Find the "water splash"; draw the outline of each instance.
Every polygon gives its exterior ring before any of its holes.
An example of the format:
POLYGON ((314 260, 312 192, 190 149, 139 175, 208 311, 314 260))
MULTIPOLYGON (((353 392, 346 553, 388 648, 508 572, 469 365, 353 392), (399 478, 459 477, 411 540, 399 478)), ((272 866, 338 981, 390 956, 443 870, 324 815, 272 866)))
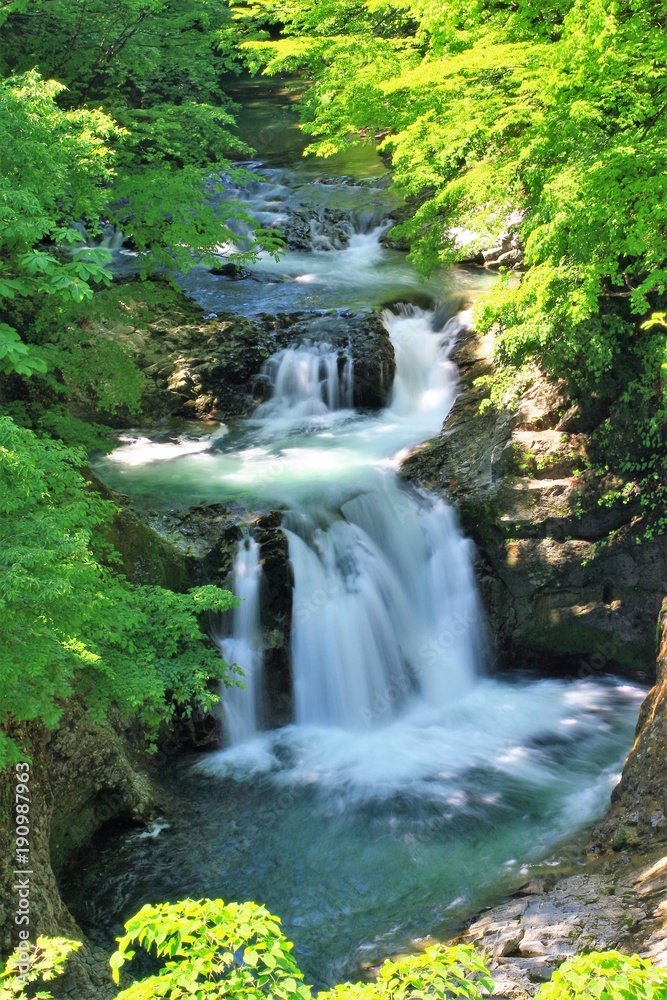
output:
MULTIPOLYGON (((520 865, 536 862, 602 810, 631 741, 642 690, 602 678, 573 682, 494 677, 484 671, 484 630, 473 579, 471 543, 462 537, 454 511, 443 502, 402 484, 396 474, 404 452, 439 433, 457 392, 457 376, 449 354, 470 317, 461 313, 442 326, 442 314, 410 308, 384 314, 398 364, 390 405, 377 415, 332 408, 333 398, 324 387, 339 379, 339 406, 347 406, 340 359, 325 361, 330 348, 311 345, 275 357, 265 372, 273 395, 263 409, 208 451, 126 468, 104 459, 105 478, 126 491, 148 494, 165 504, 230 501, 253 509, 282 507, 295 583, 292 617, 295 722, 278 730, 260 733, 262 711, 253 692, 225 692, 230 702, 245 695, 243 722, 231 748, 201 758, 197 772, 183 764, 187 817, 162 856, 163 880, 156 891, 155 854, 127 869, 128 915, 147 899, 176 892, 260 898, 281 914, 303 964, 321 983, 356 975, 356 965, 408 947, 414 934, 453 934, 475 910, 517 886, 520 865), (231 795, 223 794, 211 775, 237 779, 231 795), (204 803, 198 838, 192 838, 191 814, 204 803)), ((329 240, 314 209, 310 252, 292 250, 279 262, 263 258, 253 268, 254 281, 228 282, 193 269, 184 282, 206 308, 246 312, 372 308, 424 290, 403 256, 382 246, 380 224, 362 224, 355 206, 345 240, 329 240)), ((358 199, 361 189, 299 181, 278 170, 267 185, 249 189, 254 215, 271 227, 295 205, 340 205, 342 196, 358 199)), ((452 317, 480 277, 461 271, 436 275, 427 289, 452 317)), ((223 634, 227 649, 244 635, 243 649, 253 651, 248 622, 223 634)), ((236 558, 251 565, 256 552, 248 543, 236 558)), ((109 885, 119 884, 117 858, 109 885)), ((225 654, 240 663, 244 654, 225 654)))

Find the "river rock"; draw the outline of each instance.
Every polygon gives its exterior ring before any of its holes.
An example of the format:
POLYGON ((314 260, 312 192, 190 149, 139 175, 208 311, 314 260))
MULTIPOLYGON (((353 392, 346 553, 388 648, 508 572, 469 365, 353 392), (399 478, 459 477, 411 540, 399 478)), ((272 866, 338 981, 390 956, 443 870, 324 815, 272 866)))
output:
POLYGON ((494 981, 493 996, 507 1000, 528 1000, 562 963, 575 955, 593 950, 618 950, 627 954, 637 953, 664 967, 667 963, 667 858, 662 851, 653 851, 643 858, 621 859, 617 857, 605 865, 592 855, 579 861, 586 871, 559 878, 553 876, 543 880, 547 886, 528 893, 522 889, 508 900, 483 912, 468 927, 456 942, 471 943, 486 956, 494 981))
POLYGON ((667 840, 667 598, 663 601, 658 624, 659 647, 656 682, 642 706, 637 726, 636 738, 624 768, 622 778, 612 794, 612 808, 593 835, 593 842, 598 846, 610 847, 615 851, 653 848, 667 840))
POLYGON ((289 250, 307 252, 317 250, 323 251, 344 248, 349 241, 350 231, 350 213, 327 206, 318 208, 298 209, 289 209, 286 220, 281 227, 281 234, 289 250))
POLYGON ((341 369, 349 353, 354 362, 353 383, 354 406, 373 409, 385 406, 393 381, 395 366, 393 347, 380 317, 374 314, 337 311, 324 313, 262 314, 251 320, 237 315, 229 315, 178 324, 169 316, 159 317, 148 327, 139 359, 147 379, 143 402, 144 415, 153 419, 170 416, 228 418, 249 415, 257 404, 266 397, 266 388, 260 376, 262 366, 270 356, 288 346, 310 340, 327 342, 339 350, 341 369))
POLYGON ((439 436, 413 453, 404 464, 403 475, 450 499, 457 506, 464 529, 477 543, 477 575, 501 661, 514 667, 535 667, 582 677, 618 672, 640 679, 652 678, 655 660, 655 623, 667 585, 667 537, 645 539, 640 504, 632 494, 621 498, 615 476, 600 477, 585 467, 591 427, 591 414, 575 415, 562 385, 551 383, 536 369, 527 376, 519 399, 506 409, 483 406, 489 390, 477 380, 493 371, 493 339, 468 332, 452 357, 461 370, 461 391, 439 436))
POLYGON ((564 864, 580 868, 578 873, 559 876, 557 867, 547 875, 535 877, 504 902, 485 911, 471 922, 460 939, 485 953, 495 981, 494 996, 508 1000, 526 1000, 534 995, 539 987, 563 961, 584 951, 617 949, 626 954, 638 953, 660 966, 667 967, 667 857, 665 847, 664 811, 667 777, 667 598, 661 609, 659 628, 660 640, 656 684, 643 705, 637 727, 637 735, 607 815, 589 837, 588 849, 578 848, 564 864))
POLYGON ((252 273, 247 269, 234 262, 230 262, 210 269, 209 273, 216 276, 229 278, 231 280, 245 280, 251 277, 252 273))

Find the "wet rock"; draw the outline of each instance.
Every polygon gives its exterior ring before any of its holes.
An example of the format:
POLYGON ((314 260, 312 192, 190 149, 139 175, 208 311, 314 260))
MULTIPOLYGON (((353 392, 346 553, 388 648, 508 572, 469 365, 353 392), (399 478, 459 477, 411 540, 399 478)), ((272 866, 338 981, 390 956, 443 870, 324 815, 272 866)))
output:
POLYGON ((667 538, 644 540, 640 507, 636 498, 619 494, 619 482, 612 476, 600 477, 587 470, 588 433, 567 430, 574 418, 571 403, 561 385, 549 383, 536 369, 526 378, 520 398, 508 409, 480 408, 489 391, 476 380, 493 372, 493 338, 466 334, 453 357, 461 372, 462 389, 439 436, 413 453, 403 466, 403 475, 448 498, 457 506, 464 529, 477 543, 477 573, 500 659, 513 666, 553 670, 580 677, 617 671, 643 680, 652 677, 655 659, 655 622, 667 585, 667 538))
POLYGON ((620 783, 613 789, 611 810, 593 834, 592 840, 598 846, 610 847, 615 851, 645 849, 667 841, 667 823, 664 816, 667 811, 667 598, 662 605, 658 623, 659 645, 655 685, 642 706, 637 726, 636 738, 625 765, 620 783))
POLYGON ((314 250, 324 251, 343 248, 349 243, 350 231, 350 213, 327 206, 316 209, 290 209, 286 220, 281 227, 281 233, 289 250, 308 252, 314 250))
POLYGON ((395 367, 393 346, 378 314, 342 310, 260 314, 251 319, 234 314, 205 314, 201 307, 163 279, 155 278, 143 282, 132 280, 100 293, 108 298, 109 315, 83 320, 88 336, 114 341, 130 354, 143 376, 139 414, 122 406, 113 412, 101 410, 94 393, 77 395, 72 411, 78 419, 122 429, 140 422, 143 427, 165 424, 174 419, 202 420, 224 420, 249 415, 266 396, 266 386, 260 375, 263 364, 276 352, 307 340, 325 340, 338 350, 341 370, 349 354, 355 361, 354 405, 361 408, 378 409, 385 404, 393 382, 395 367))
POLYGON ((290 649, 291 643, 292 602, 293 580, 287 539, 282 530, 282 512, 275 511, 258 519, 254 532, 255 537, 260 546, 260 556, 263 569, 262 615, 261 620, 264 651, 264 672, 266 688, 265 702, 269 715, 267 722, 270 727, 279 727, 291 722, 293 718, 292 682, 290 649))
POLYGON ((493 996, 524 1000, 535 995, 541 983, 550 979, 554 970, 570 957, 586 951, 617 949, 626 952, 638 952, 656 957, 664 955, 667 933, 667 908, 664 901, 667 888, 667 858, 645 862, 630 872, 617 862, 602 871, 598 870, 562 878, 546 891, 512 899, 486 911, 470 925, 459 940, 471 943, 487 954, 495 985, 493 996))
POLYGON ((174 416, 223 419, 249 415, 257 404, 265 398, 266 388, 260 376, 263 362, 283 348, 310 340, 324 340, 339 349, 341 366, 349 353, 354 361, 353 389, 355 406, 362 408, 379 408, 384 405, 392 385, 395 368, 393 347, 381 319, 377 315, 340 311, 328 313, 261 314, 251 320, 233 314, 176 326, 170 325, 166 317, 152 325, 140 361, 147 377, 143 409, 145 416, 154 419, 174 416))
POLYGON ((229 262, 219 267, 211 268, 208 273, 216 276, 225 277, 234 280, 246 280, 252 276, 251 272, 245 268, 233 262, 229 262))
MULTIPOLYGON (((233 566, 244 531, 250 529, 260 546, 260 559, 262 567, 261 620, 266 692, 265 703, 269 714, 265 722, 270 728, 290 723, 292 716, 292 692, 290 646, 293 583, 287 541, 282 528, 282 511, 272 509, 249 511, 221 504, 194 506, 185 510, 155 513, 150 516, 150 521, 170 543, 188 554, 192 583, 213 583, 230 590, 233 583, 233 566)), ((210 716, 198 722, 201 738, 188 740, 187 733, 182 734, 185 742, 198 749, 218 747, 221 734, 218 718, 210 716)), ((231 618, 227 616, 215 623, 215 630, 226 634, 225 629, 231 628, 231 618)), ((192 719, 186 724, 192 728, 192 719)))
POLYGON ((489 246, 489 237, 481 233, 462 227, 450 229, 448 235, 454 246, 460 253, 459 263, 485 267, 492 270, 509 269, 520 271, 524 269, 524 256, 519 227, 526 217, 524 212, 514 211, 504 221, 505 227, 493 244, 489 246))
POLYGON ((132 510, 128 498, 106 487, 88 468, 85 473, 95 490, 116 504, 117 511, 110 526, 105 532, 104 541, 111 546, 120 558, 120 569, 134 583, 160 586, 178 592, 183 592, 193 585, 191 568, 185 555, 165 539, 132 510))

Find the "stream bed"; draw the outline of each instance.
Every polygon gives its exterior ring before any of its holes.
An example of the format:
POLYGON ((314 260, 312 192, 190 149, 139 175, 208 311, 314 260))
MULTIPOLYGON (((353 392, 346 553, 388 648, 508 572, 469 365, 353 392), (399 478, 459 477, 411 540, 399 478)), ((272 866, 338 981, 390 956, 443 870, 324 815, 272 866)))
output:
POLYGON ((312 313, 311 334, 278 351, 261 373, 269 395, 250 418, 204 433, 195 426, 168 437, 139 429, 125 433, 116 450, 94 465, 102 480, 153 510, 210 502, 281 511, 294 583, 291 640, 293 721, 281 729, 267 731, 260 618, 262 559, 250 522, 238 546, 233 585, 243 604, 215 637, 224 656, 245 669, 247 685, 224 693, 229 746, 217 753, 170 761, 161 774, 171 802, 167 819, 146 831, 108 831, 63 879, 63 897, 88 934, 105 945, 143 902, 205 896, 262 902, 280 916, 309 982, 328 986, 420 938, 452 934, 477 910, 528 879, 534 868, 557 862, 559 849, 602 812, 631 742, 643 689, 609 678, 570 681, 494 675, 488 661, 484 620, 475 589, 471 544, 460 532, 455 512, 443 500, 403 484, 397 474, 404 454, 439 431, 457 393, 457 373, 449 358, 458 336, 470 323, 469 304, 492 280, 487 273, 463 268, 440 272, 422 284, 402 253, 383 244, 395 203, 386 169, 368 147, 336 161, 302 161, 287 89, 251 93, 243 127, 263 139, 262 159, 247 165, 257 179, 233 192, 265 226, 292 226, 294 246, 278 261, 262 256, 245 280, 224 279, 198 267, 182 278, 183 288, 210 313, 312 313), (396 373, 384 408, 374 412, 355 409, 353 358, 327 341, 327 318, 380 310, 396 359, 396 373))

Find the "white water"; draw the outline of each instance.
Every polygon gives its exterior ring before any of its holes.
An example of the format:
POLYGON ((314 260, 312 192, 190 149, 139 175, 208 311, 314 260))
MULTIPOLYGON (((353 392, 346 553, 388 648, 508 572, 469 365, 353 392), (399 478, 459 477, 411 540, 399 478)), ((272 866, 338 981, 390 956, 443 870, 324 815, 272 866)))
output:
POLYGON ((263 365, 261 374, 271 389, 271 398, 257 409, 255 416, 266 421, 274 419, 300 420, 319 416, 343 409, 351 409, 353 402, 353 362, 350 356, 342 358, 342 372, 339 365, 339 352, 326 343, 297 345, 278 352, 263 365))
MULTIPOLYGON (((485 671, 485 637, 473 579, 471 545, 460 533, 454 511, 443 502, 403 484, 397 474, 403 454, 439 432, 458 388, 449 351, 470 317, 457 311, 474 281, 463 273, 439 276, 428 288, 443 306, 436 314, 418 308, 384 314, 399 366, 388 407, 376 415, 352 411, 346 372, 322 339, 322 310, 376 306, 418 289, 418 279, 401 255, 380 245, 381 228, 355 212, 344 241, 330 240, 314 211, 312 251, 287 253, 279 263, 262 257, 248 281, 226 281, 194 269, 184 283, 203 306, 249 313, 309 308, 317 312, 310 345, 300 343, 276 356, 264 371, 273 395, 253 417, 221 436, 128 441, 97 468, 110 485, 165 506, 223 502, 254 511, 282 507, 295 583, 292 616, 294 724, 272 732, 261 732, 259 606, 259 554, 250 539, 238 552, 235 591, 246 599, 221 643, 224 655, 248 671, 248 689, 225 692, 231 747, 201 759, 198 774, 183 775, 186 820, 164 845, 151 844, 151 857, 126 866, 127 916, 148 899, 220 894, 223 898, 259 899, 280 915, 306 969, 329 985, 355 973, 358 964, 406 948, 414 935, 454 933, 473 912, 513 888, 562 841, 602 811, 631 742, 642 690, 605 678, 568 681, 494 677, 485 671), (202 820, 193 838, 190 803, 202 820), (236 780, 222 788, 211 776, 236 780)), ((294 203, 377 197, 354 185, 294 184, 276 174, 273 183, 248 191, 253 214, 270 226, 294 203)), ((120 882, 115 860, 110 885, 120 882)))
MULTIPOLYGON (((189 455, 187 441, 175 441, 180 457, 170 458, 167 441, 150 448, 142 441, 122 445, 104 464, 111 484, 160 495, 164 502, 243 502, 252 507, 282 505, 294 580, 291 650, 295 724, 277 733, 261 732, 253 643, 246 642, 249 617, 225 639, 224 656, 249 671, 248 690, 226 694, 232 747, 201 762, 206 771, 242 776, 264 771, 279 783, 314 783, 324 793, 346 794, 350 801, 395 794, 412 784, 445 801, 465 792, 470 768, 505 771, 508 760, 525 782, 554 792, 560 819, 549 824, 553 833, 584 822, 599 807, 600 791, 621 762, 622 750, 614 756, 606 733, 611 705, 623 704, 622 725, 632 719, 640 693, 592 682, 575 690, 562 682, 513 685, 484 676, 484 626, 474 585, 470 543, 461 536, 454 511, 443 502, 404 485, 396 475, 404 453, 439 431, 457 392, 457 373, 448 356, 470 316, 456 312, 440 329, 430 311, 408 306, 383 317, 395 351, 397 370, 388 407, 376 415, 352 411, 352 371, 324 341, 313 339, 277 353, 263 369, 272 395, 235 433, 196 440, 189 455), (588 757, 601 759, 595 779, 570 765, 574 734, 585 734, 588 757), (568 758, 555 764, 534 742, 568 742, 568 758), (586 707, 572 709, 571 698, 581 695, 586 707), (578 802, 576 816, 568 801, 571 794, 578 802)), ((333 291, 353 274, 349 256, 358 250, 370 272, 386 257, 377 232, 367 227, 342 248, 287 255, 282 261, 258 264, 291 279, 307 262, 333 291)), ((258 557, 252 544, 241 551, 243 571, 255 589, 246 596, 247 614, 256 622, 257 581, 243 561, 258 557)), ((265 294, 247 282, 247 294, 265 294)))
POLYGON ((231 634, 214 636, 223 657, 230 664, 235 664, 242 670, 244 686, 223 687, 222 694, 228 738, 231 745, 239 744, 255 735, 260 728, 263 712, 262 669, 263 661, 260 626, 260 585, 262 570, 260 559, 260 546, 247 531, 240 542, 233 568, 233 592, 240 600, 239 606, 233 610, 231 634))
MULTIPOLYGON (((196 267, 178 279, 207 312, 230 311, 251 315, 261 312, 290 312, 296 309, 380 308, 385 303, 401 300, 410 301, 421 293, 436 298, 453 283, 450 272, 440 270, 424 284, 405 260, 405 254, 384 247, 380 242, 390 225, 387 216, 392 201, 385 185, 377 186, 366 183, 321 183, 312 174, 262 168, 255 164, 248 164, 258 178, 242 187, 228 186, 221 200, 231 197, 240 202, 257 222, 268 228, 283 227, 294 211, 309 219, 310 248, 289 250, 277 260, 263 251, 255 262, 247 266, 253 274, 250 280, 231 280, 210 274, 206 268, 196 267), (339 222, 334 223, 325 217, 327 209, 334 209, 339 222), (347 219, 339 219, 343 212, 349 213, 347 219)), ((234 244, 219 247, 222 261, 235 249, 249 249, 252 243, 250 224, 232 223, 238 234, 234 244)), ((490 282, 489 276, 479 275, 474 283, 478 288, 490 282)), ((473 284, 469 276, 462 273, 457 278, 463 284, 473 284)))
MULTIPOLYGON (((294 578, 292 665, 296 725, 336 727, 342 732, 386 725, 420 702, 444 708, 473 688, 481 656, 481 622, 471 567, 469 543, 461 537, 453 511, 442 502, 401 487, 392 469, 398 451, 438 429, 455 395, 456 371, 446 357, 467 316, 457 316, 439 333, 432 330, 430 313, 406 309, 399 315, 387 312, 384 318, 396 352, 397 370, 390 406, 376 419, 348 414, 348 423, 332 425, 321 420, 352 404, 352 365, 348 359, 340 376, 338 353, 325 344, 306 343, 277 353, 263 368, 273 395, 259 407, 251 425, 254 446, 242 452, 243 472, 255 488, 290 505, 284 521, 294 578), (256 445, 272 435, 282 443, 279 455, 256 445)), ((236 612, 233 639, 224 639, 223 656, 251 673, 248 690, 224 695, 230 725, 230 742, 236 746, 259 730, 254 645, 247 637, 258 616, 256 542, 243 544, 235 566, 235 593, 246 598, 247 612, 236 612)))
POLYGON ((443 504, 424 501, 398 490, 390 477, 379 485, 343 503, 338 517, 329 526, 319 527, 307 514, 294 515, 287 520, 290 557, 295 578, 292 648, 296 724, 321 725, 357 730, 385 724, 400 716, 408 703, 423 700, 443 708, 473 687, 479 651, 470 637, 479 629, 479 614, 466 543, 460 536, 450 510, 443 504), (439 637, 453 621, 461 624, 457 635, 447 644, 439 643, 439 637))

